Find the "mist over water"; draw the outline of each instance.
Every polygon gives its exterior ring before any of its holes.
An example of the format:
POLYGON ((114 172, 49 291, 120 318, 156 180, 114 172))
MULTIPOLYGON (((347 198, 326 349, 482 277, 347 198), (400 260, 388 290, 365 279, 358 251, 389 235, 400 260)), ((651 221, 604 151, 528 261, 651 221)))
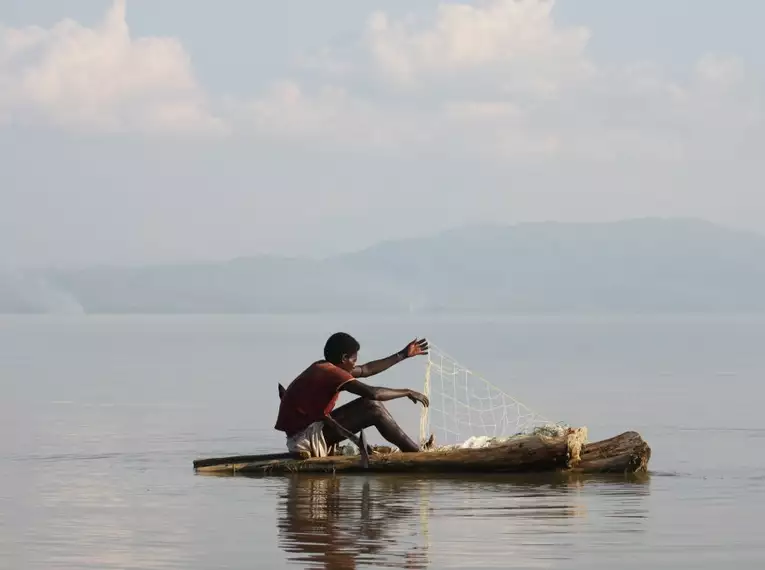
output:
MULTIPOLYGON (((758 355, 765 338, 765 321, 754 318, 516 318, 246 317, 85 317, 73 316, 0 317, 0 569, 225 568, 672 568, 760 568, 765 556, 759 525, 765 489, 765 427, 761 419, 763 365, 758 355), (274 429, 278 382, 286 383, 319 354, 327 334, 346 329, 362 341, 361 361, 388 355, 416 336, 426 336, 464 364, 551 419, 587 426, 593 440, 637 429, 653 448, 648 477, 328 477, 226 478, 194 475, 190 462, 197 457, 283 450, 283 439, 274 429)), ((377 385, 422 387, 425 361, 409 361, 374 379, 377 385)), ((419 410, 408 401, 389 405, 410 433, 417 435, 419 410)))
POLYGON ((64 290, 52 283, 45 276, 17 269, 0 269, 0 312, 8 312, 35 313, 55 315, 66 314, 74 314, 85 315, 85 310, 83 306, 72 293, 64 290))

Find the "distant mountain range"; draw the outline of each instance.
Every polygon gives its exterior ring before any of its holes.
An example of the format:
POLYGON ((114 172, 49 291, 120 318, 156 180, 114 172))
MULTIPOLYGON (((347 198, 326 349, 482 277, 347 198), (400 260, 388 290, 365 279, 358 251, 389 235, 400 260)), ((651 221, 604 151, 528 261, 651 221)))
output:
POLYGON ((532 223, 509 226, 490 225, 461 228, 425 238, 385 242, 366 249, 321 260, 263 256, 218 263, 132 267, 93 267, 87 269, 0 273, 0 313, 84 312, 89 313, 274 313, 367 312, 614 313, 765 312, 765 236, 724 228, 704 221, 675 219, 641 219, 609 223, 532 223))

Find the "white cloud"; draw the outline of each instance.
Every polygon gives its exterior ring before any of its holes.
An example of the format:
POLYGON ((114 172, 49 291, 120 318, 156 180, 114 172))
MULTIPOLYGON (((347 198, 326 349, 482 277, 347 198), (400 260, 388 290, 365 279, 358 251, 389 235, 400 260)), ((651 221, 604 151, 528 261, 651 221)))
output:
MULTIPOLYGON (((362 41, 345 44, 354 52, 341 55, 326 48, 300 61, 310 74, 275 83, 269 90, 222 106, 221 117, 212 116, 207 97, 195 78, 189 57, 178 40, 171 38, 131 38, 125 18, 124 0, 117 0, 102 24, 91 29, 67 19, 51 28, 0 29, 0 120, 51 122, 64 128, 113 132, 225 132, 354 149, 387 150, 408 154, 421 150, 488 156, 499 160, 560 157, 606 160, 621 158, 671 161, 728 152, 762 136, 761 90, 747 81, 747 71, 740 59, 704 54, 684 78, 668 76, 659 65, 647 61, 615 68, 597 64, 587 52, 591 31, 582 27, 556 23, 553 0, 487 0, 471 3, 442 2, 429 18, 394 18, 383 12, 374 12, 358 30, 362 41)), ((224 93, 215 98, 228 103, 224 93)))
POLYGON ((591 33, 582 27, 562 28, 556 25, 552 17, 553 2, 549 0, 491 0, 474 5, 445 3, 440 5, 434 20, 417 26, 410 22, 392 21, 382 12, 375 13, 370 19, 367 31, 367 41, 374 60, 388 77, 401 83, 416 83, 441 76, 480 72, 502 73, 507 83, 518 83, 535 93, 543 94, 554 92, 564 80, 589 75, 594 70, 583 54, 591 33))
POLYGON ((721 56, 714 54, 707 54, 700 59, 696 65, 696 72, 699 78, 711 84, 717 85, 721 87, 734 87, 742 82, 744 78, 744 63, 738 58, 721 56))
POLYGON ((24 123, 41 121, 77 131, 166 133, 221 132, 224 124, 208 112, 205 94, 196 81, 188 56, 179 41, 173 38, 132 38, 126 21, 125 0, 116 0, 101 24, 93 28, 87 28, 71 20, 64 20, 49 28, 31 27, 19 29, 0 27, 0 118, 24 123))
POLYGON ((427 114, 416 115, 405 109, 395 109, 353 96, 344 88, 328 85, 312 91, 291 80, 274 83, 270 89, 259 98, 243 102, 232 102, 229 106, 233 123, 237 124, 239 133, 255 132, 275 139, 308 141, 326 148, 332 146, 344 148, 356 148, 360 146, 379 150, 396 149, 403 145, 430 142, 432 130, 423 128, 430 120, 427 114))
MULTIPOLYGON (((489 155, 499 159, 560 156, 575 159, 612 160, 616 159, 673 161, 716 154, 738 146, 743 132, 763 131, 760 112, 762 93, 747 83, 744 64, 736 58, 703 55, 685 79, 669 77, 658 64, 642 62, 615 68, 596 64, 586 50, 591 33, 586 28, 561 26, 555 22, 553 0, 487 0, 476 4, 442 3, 429 20, 395 20, 380 11, 372 15, 364 32, 366 53, 336 60, 336 68, 344 70, 345 87, 321 89, 312 97, 296 86, 261 97, 250 107, 258 126, 269 132, 361 147, 372 141, 384 140, 390 145, 429 144, 463 153, 489 155), (364 94, 352 88, 364 80, 364 94), (356 76, 349 72, 355 62, 356 76)), ((327 76, 334 83, 340 79, 336 74, 327 76)))

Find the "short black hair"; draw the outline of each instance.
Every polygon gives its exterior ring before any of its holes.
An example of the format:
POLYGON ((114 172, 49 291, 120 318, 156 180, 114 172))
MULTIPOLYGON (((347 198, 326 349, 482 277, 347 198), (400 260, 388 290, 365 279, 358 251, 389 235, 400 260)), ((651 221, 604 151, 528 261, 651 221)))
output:
POLYGON ((342 332, 338 332, 331 335, 326 342, 324 349, 324 356, 327 361, 334 364, 339 364, 342 360, 343 355, 350 355, 359 351, 360 345, 356 339, 347 333, 342 332))

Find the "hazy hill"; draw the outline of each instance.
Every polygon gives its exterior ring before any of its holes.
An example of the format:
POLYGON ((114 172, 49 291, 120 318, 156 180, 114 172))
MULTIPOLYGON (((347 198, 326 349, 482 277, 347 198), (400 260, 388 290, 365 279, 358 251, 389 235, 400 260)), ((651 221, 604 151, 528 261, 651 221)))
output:
POLYGON ((0 274, 0 312, 51 312, 80 306, 89 313, 162 312, 230 313, 245 312, 393 311, 582 312, 680 312, 765 311, 765 236, 731 230, 700 221, 644 219, 602 224, 543 223, 462 228, 427 238, 388 242, 357 252, 320 260, 268 257, 243 258, 224 263, 130 268, 100 267, 74 271, 51 271, 12 280, 0 274))
POLYGON ((644 219, 599 224, 539 223, 510 226, 487 226, 459 229, 431 238, 384 243, 361 252, 343 256, 337 261, 406 285, 417 300, 428 306, 453 310, 489 309, 515 311, 732 311, 765 310, 765 237, 756 234, 734 231, 701 221, 644 219))
POLYGON ((100 267, 82 271, 49 273, 49 279, 58 288, 73 292, 88 312, 131 313, 271 313, 378 310, 389 310, 402 306, 402 299, 396 296, 395 287, 381 287, 373 281, 364 282, 351 270, 322 261, 273 257, 240 258, 226 263, 130 268, 100 267))

